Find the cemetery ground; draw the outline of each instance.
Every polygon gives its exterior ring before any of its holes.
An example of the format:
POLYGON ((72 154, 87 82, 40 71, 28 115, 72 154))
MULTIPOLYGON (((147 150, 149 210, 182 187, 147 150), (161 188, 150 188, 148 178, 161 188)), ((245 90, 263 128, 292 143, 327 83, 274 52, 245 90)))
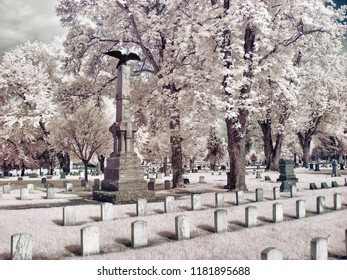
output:
MULTIPOLYGON (((264 172, 258 180, 251 169, 246 176, 248 191, 244 193, 244 202, 236 206, 236 192, 228 192, 224 187, 226 180, 225 172, 213 172, 203 172, 184 174, 190 181, 186 188, 165 190, 163 186, 168 177, 156 180, 156 184, 155 199, 147 202, 147 212, 145 216, 137 216, 135 203, 112 205, 112 220, 102 221, 100 217, 100 203, 91 199, 92 192, 84 189, 77 177, 48 180, 55 185, 55 198, 46 199, 46 190, 39 179, 26 179, 19 181, 11 178, 12 190, 10 194, 3 193, 0 199, 0 259, 5 260, 11 259, 11 236, 18 233, 29 233, 32 237, 32 258, 40 260, 50 259, 57 260, 64 259, 119 260, 146 259, 171 260, 207 259, 239 260, 259 260, 263 250, 269 247, 275 247, 283 253, 283 258, 293 260, 310 260, 310 241, 316 237, 328 238, 328 259, 339 260, 346 259, 346 250, 345 229, 347 229, 347 188, 345 184, 346 175, 342 173, 340 177, 331 177, 331 169, 323 168, 318 172, 299 168, 294 171, 299 180, 297 184, 298 192, 294 198, 289 192, 282 192, 279 199, 273 200, 273 188, 281 185, 276 181, 279 176, 279 172, 264 172), (99 254, 83 255, 81 245, 81 229, 89 226, 97 226, 99 233, 99 246, 100 250, 99 254), (215 233, 214 221, 215 203, 215 193, 224 193, 224 207, 227 212, 227 232, 215 233), (131 229, 132 223, 139 220, 147 222, 148 245, 140 248, 132 248, 131 229), (175 217, 181 215, 186 216, 189 224, 191 238, 178 241, 175 232, 175 217), (63 209, 67 206, 75 206, 76 214, 76 225, 63 226, 63 209), (257 225, 252 227, 245 227, 245 209, 249 206, 255 206, 257 210, 257 225), (283 208, 283 221, 273 222, 273 207, 274 203, 281 203, 283 208), (306 216, 300 219, 296 218, 296 200, 305 200, 306 216), (163 200, 167 196, 174 196, 174 212, 165 213, 163 200), (192 211, 191 196, 194 192, 201 195, 201 209, 192 211), (35 185, 34 191, 28 194, 25 200, 20 199, 20 189, 30 183, 35 185), (325 196, 325 212, 317 215, 317 196, 325 196), (341 210, 334 210, 334 193, 341 194, 341 210), (73 192, 66 192, 63 186, 64 181, 71 181, 74 186, 73 192), (257 203, 255 193, 257 188, 262 188, 264 200, 257 203), (319 189, 310 190, 308 185, 314 181, 319 189), (322 182, 326 182, 330 188, 324 189, 320 188, 322 182), (340 187, 331 187, 331 181, 336 181, 340 187), (264 181, 265 175, 270 176, 271 181, 264 181), (200 183, 200 176, 204 176, 205 183, 200 183)), ((6 185, 8 180, 0 179, 0 187, 6 185)))

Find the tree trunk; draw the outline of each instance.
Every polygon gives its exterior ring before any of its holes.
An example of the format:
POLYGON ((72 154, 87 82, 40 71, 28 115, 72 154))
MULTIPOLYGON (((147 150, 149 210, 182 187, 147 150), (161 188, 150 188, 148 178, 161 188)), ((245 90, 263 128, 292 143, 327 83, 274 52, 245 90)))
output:
POLYGON ((87 161, 83 161, 84 167, 84 173, 85 171, 84 178, 87 183, 88 181, 88 162, 87 161))
MULTIPOLYGON (((242 131, 240 132, 240 128, 236 128, 234 119, 226 119, 226 123, 228 139, 228 149, 230 165, 229 180, 230 184, 228 187, 230 191, 238 191, 240 190, 247 191, 245 179, 246 169, 246 162, 245 158, 246 154, 246 149, 245 147, 246 143, 246 139, 245 134, 242 136, 242 131)), ((241 124, 241 128, 245 133, 247 122, 248 111, 244 110, 240 110, 239 119, 241 124)))
POLYGON ((265 170, 271 170, 272 155, 273 147, 272 138, 272 134, 271 119, 265 119, 267 120, 258 121, 259 126, 260 125, 263 135, 264 151, 266 166, 265 170))
POLYGON ((101 155, 99 157, 98 155, 98 160, 100 164, 100 169, 102 173, 104 173, 105 163, 105 156, 101 155))
POLYGON ((164 176, 168 176, 168 158, 166 155, 163 160, 163 170, 164 176))
POLYGON ((303 151, 303 156, 302 158, 303 162, 303 166, 308 169, 309 165, 310 149, 312 136, 311 136, 307 133, 300 132, 296 135, 298 135, 300 145, 303 151))

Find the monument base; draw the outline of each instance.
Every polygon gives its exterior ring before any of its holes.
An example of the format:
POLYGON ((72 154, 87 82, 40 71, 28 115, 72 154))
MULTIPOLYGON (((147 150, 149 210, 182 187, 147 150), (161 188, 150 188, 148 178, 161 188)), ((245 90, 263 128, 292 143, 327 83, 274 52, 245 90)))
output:
POLYGON ((280 192, 290 192, 290 190, 291 186, 296 185, 296 181, 283 181, 280 187, 280 192))
POLYGON ((110 202, 116 204, 126 203, 131 202, 136 202, 138 199, 143 198, 148 200, 156 198, 155 197, 155 193, 151 191, 145 190, 122 191, 104 191, 100 190, 102 191, 94 191, 93 194, 93 199, 98 201, 105 202, 110 202))

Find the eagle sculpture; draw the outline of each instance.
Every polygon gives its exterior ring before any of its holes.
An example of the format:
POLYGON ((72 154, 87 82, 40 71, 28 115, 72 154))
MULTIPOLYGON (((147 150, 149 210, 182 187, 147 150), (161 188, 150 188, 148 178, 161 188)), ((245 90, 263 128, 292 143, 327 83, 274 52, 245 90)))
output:
POLYGON ((104 54, 120 59, 117 65, 117 69, 120 65, 126 65, 127 61, 132 60, 136 60, 140 61, 141 60, 139 56, 137 54, 130 52, 132 53, 127 54, 123 54, 119 51, 111 51, 104 53, 104 54))

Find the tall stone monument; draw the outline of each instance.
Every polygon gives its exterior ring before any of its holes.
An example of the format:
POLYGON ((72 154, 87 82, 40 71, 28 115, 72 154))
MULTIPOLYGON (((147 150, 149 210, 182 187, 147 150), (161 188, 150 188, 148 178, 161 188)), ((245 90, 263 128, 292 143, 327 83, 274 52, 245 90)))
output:
POLYGON ((123 201, 136 201, 140 198, 144 198, 151 199, 155 194, 147 189, 147 183, 144 177, 144 172, 140 160, 134 151, 134 141, 133 136, 137 129, 131 119, 130 84, 130 67, 126 65, 127 61, 133 59, 139 60, 138 56, 132 53, 128 55, 124 55, 117 51, 113 51, 105 54, 118 58, 119 62, 117 66, 118 71, 117 82, 116 107, 116 120, 110 128, 114 141, 113 151, 107 160, 104 172, 104 179, 101 183, 101 190, 97 190, 92 193, 95 200, 108 202, 119 203, 123 201))

